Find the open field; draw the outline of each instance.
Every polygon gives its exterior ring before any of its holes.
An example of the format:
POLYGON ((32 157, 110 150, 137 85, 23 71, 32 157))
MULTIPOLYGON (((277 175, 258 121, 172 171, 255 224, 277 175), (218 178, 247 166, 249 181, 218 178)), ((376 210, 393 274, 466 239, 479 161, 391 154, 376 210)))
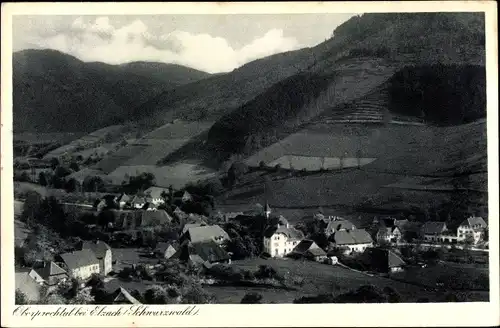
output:
POLYGON ((53 150, 43 157, 47 159, 53 157, 58 157, 63 155, 67 153, 76 153, 78 147, 93 148, 96 147, 92 147, 95 143, 104 141, 108 135, 112 137, 116 137, 127 128, 123 125, 113 125, 95 131, 89 134, 87 134, 78 139, 71 141, 71 142, 53 150))
POLYGON ((205 167, 200 163, 180 163, 180 162, 167 166, 145 165, 121 166, 109 174, 108 177, 116 184, 120 184, 124 180, 126 176, 134 176, 144 172, 148 172, 155 175, 156 185, 162 187, 167 187, 171 185, 175 188, 180 188, 184 187, 186 183, 209 178, 214 176, 217 173, 205 167))
MULTIPOLYGON (((234 261, 232 265, 238 267, 251 270, 256 270, 259 265, 270 265, 282 274, 288 273, 295 276, 299 276, 305 279, 304 284, 295 291, 266 288, 244 288, 220 286, 210 286, 204 287, 209 291, 215 294, 219 302, 224 303, 238 303, 245 294, 249 292, 256 292, 262 294, 265 302, 288 303, 292 303, 294 299, 304 296, 312 296, 324 293, 332 293, 336 295, 358 288, 363 285, 372 284, 380 288, 391 287, 397 291, 406 302, 414 302, 421 298, 428 298, 432 300, 442 296, 443 295, 432 291, 426 291, 421 287, 377 276, 371 276, 357 272, 338 266, 334 266, 306 261, 300 261, 288 259, 270 259, 266 260, 257 258, 238 261, 234 261)), ((485 295, 480 293, 476 293, 475 297, 484 299, 485 295)))
POLYGON ((41 144, 61 142, 70 142, 84 135, 86 133, 79 132, 75 132, 67 133, 63 132, 43 133, 38 133, 24 132, 18 133, 14 132, 13 137, 13 143, 19 142, 31 144, 41 144))

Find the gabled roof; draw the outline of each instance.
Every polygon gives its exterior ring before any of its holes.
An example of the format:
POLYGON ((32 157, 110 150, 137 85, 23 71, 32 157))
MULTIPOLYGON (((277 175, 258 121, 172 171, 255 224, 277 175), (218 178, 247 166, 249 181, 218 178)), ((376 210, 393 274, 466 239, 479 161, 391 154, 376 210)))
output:
POLYGON ((81 248, 83 250, 87 249, 92 251, 98 259, 101 259, 105 257, 108 250, 111 250, 111 247, 106 243, 102 241, 99 240, 95 242, 87 241, 83 241, 81 248))
POLYGON ((167 242, 158 242, 156 246, 154 251, 156 252, 163 253, 169 248, 171 247, 175 249, 173 243, 167 242))
POLYGON ((386 234, 392 234, 399 230, 400 233, 400 229, 396 226, 388 227, 383 226, 385 227, 380 227, 377 233, 377 234, 381 233, 386 234))
POLYGON ((185 224, 182 230, 181 235, 186 233, 189 230, 187 229, 203 226, 207 224, 205 223, 199 222, 197 223, 189 223, 185 224))
POLYGON ((123 302, 131 304, 141 304, 138 300, 131 295, 127 290, 122 287, 120 287, 114 292, 118 294, 117 295, 114 299, 113 302, 116 303, 121 303, 123 302))
POLYGON ((66 264, 68 268, 72 270, 78 268, 91 265, 100 264, 95 254, 91 250, 87 249, 82 249, 82 250, 69 253, 65 253, 60 255, 60 256, 66 264))
POLYGON ((155 222, 162 225, 168 223, 172 222, 173 218, 164 210, 149 211, 145 210, 141 212, 141 225, 143 226, 152 222, 155 222))
POLYGON ((372 243, 373 241, 371 237, 367 231, 363 229, 356 229, 348 231, 345 230, 337 231, 330 237, 336 245, 344 245, 363 244, 372 243))
POLYGON ((269 238, 273 236, 275 234, 282 234, 286 235, 289 239, 296 240, 300 240, 304 238, 304 236, 302 232, 292 227, 278 226, 280 227, 274 226, 272 226, 267 228, 264 234, 265 237, 269 238))
POLYGON ((396 267, 401 267, 407 264, 405 262, 402 258, 392 251, 386 249, 376 248, 369 248, 364 251, 363 258, 366 264, 369 266, 384 270, 396 267))
POLYGON ((122 194, 117 197, 117 201, 120 202, 129 202, 131 199, 132 198, 128 195, 124 193, 122 194))
POLYGON ((47 280, 51 277, 56 276, 63 275, 67 275, 67 272, 55 263, 51 261, 51 262, 47 263, 42 267, 34 269, 35 271, 42 279, 47 280))
POLYGON ((189 240, 194 243, 208 241, 212 240, 217 237, 222 237, 229 240, 229 235, 218 225, 207 225, 205 226, 189 227, 185 233, 189 235, 189 240))
POLYGON ((192 196, 191 195, 188 191, 184 191, 183 195, 182 196, 183 201, 185 199, 190 199, 188 200, 192 199, 192 196))
POLYGON ((170 258, 174 259, 178 259, 182 261, 187 261, 192 260, 198 262, 197 258, 202 260, 201 262, 207 261, 211 263, 229 260, 230 258, 229 254, 221 247, 213 241, 208 241, 206 242, 200 242, 196 243, 188 242, 183 243, 175 254, 170 258))
POLYGON ((130 202, 132 204, 144 204, 146 201, 144 197, 139 196, 135 195, 137 196, 134 196, 130 202))
POLYGON ((468 226, 472 227, 476 225, 479 225, 479 228, 485 228, 487 227, 487 223, 485 221, 482 217, 469 217, 469 218, 463 221, 460 225, 461 226, 468 226))
POLYGON ((312 240, 308 239, 304 239, 299 242, 292 251, 292 253, 299 255, 302 255, 310 249, 319 248, 319 246, 312 240))
POLYGON ((162 193, 164 192, 168 195, 169 195, 169 191, 168 188, 165 188, 153 186, 144 191, 144 194, 154 199, 162 198, 162 193))
POLYGON ((306 255, 319 256, 326 256, 327 254, 324 250, 318 247, 319 248, 312 248, 306 251, 306 255))
POLYGON ((326 229, 328 231, 332 231, 332 232, 344 230, 352 230, 356 229, 356 228, 353 223, 347 220, 333 220, 329 222, 326 229))
POLYGON ((29 272, 24 271, 22 272, 15 272, 15 290, 19 290, 25 294, 29 300, 34 301, 38 301, 40 298, 40 287, 36 281, 29 275, 29 272))
POLYGON ((446 226, 445 222, 428 221, 430 222, 425 222, 423 226, 421 227, 421 231, 425 234, 437 234, 443 232, 445 229, 446 231, 446 226))

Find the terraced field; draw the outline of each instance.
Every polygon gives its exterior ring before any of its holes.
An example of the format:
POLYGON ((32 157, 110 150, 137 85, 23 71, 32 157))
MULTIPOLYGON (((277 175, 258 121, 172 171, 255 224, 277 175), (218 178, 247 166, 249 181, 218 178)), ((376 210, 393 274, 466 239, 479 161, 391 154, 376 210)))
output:
POLYGON ((44 156, 44 159, 49 159, 53 157, 58 157, 63 155, 67 153, 71 153, 75 152, 78 147, 90 148, 98 142, 104 141, 107 136, 116 136, 120 134, 126 127, 123 125, 113 125, 95 131, 69 143, 53 150, 48 153, 44 156))

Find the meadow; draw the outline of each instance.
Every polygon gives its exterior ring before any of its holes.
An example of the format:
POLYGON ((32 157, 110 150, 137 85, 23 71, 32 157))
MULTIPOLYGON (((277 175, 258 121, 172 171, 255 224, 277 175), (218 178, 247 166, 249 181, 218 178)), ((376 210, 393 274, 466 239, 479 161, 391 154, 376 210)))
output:
MULTIPOLYGON (((259 265, 270 265, 280 274, 303 278, 303 285, 295 286, 296 290, 284 290, 280 289, 256 287, 213 286, 204 286, 206 290, 215 294, 219 303, 238 303, 247 292, 256 292, 262 295, 264 303, 292 303, 294 299, 304 296, 314 296, 319 294, 330 293, 337 295, 356 289, 363 285, 371 284, 381 289, 391 287, 399 293, 404 302, 415 302, 422 298, 427 298, 432 301, 442 298, 443 294, 434 292, 433 288, 426 289, 415 285, 378 276, 372 276, 339 266, 335 266, 306 261, 286 259, 268 259, 254 258, 237 261, 233 261, 231 265, 236 267, 255 271, 259 265)), ((477 300, 482 300, 486 297, 484 293, 470 293, 477 300)))

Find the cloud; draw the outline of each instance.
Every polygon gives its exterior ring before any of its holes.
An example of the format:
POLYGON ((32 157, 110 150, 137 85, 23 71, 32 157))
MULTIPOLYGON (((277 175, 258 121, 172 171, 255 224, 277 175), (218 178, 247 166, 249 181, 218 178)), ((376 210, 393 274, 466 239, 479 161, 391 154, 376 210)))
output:
POLYGON ((274 54, 301 48, 296 38, 284 37, 283 30, 273 29, 240 48, 234 49, 225 38, 202 33, 196 34, 179 30, 175 30, 167 34, 159 34, 152 32, 143 21, 137 19, 121 27, 113 26, 108 17, 98 17, 92 22, 86 22, 81 18, 74 20, 72 24, 63 31, 56 33, 45 33, 31 40, 30 44, 43 48, 50 48, 71 54, 85 61, 100 61, 112 64, 118 64, 134 61, 155 61, 180 64, 213 73, 229 71, 253 60, 274 54))

